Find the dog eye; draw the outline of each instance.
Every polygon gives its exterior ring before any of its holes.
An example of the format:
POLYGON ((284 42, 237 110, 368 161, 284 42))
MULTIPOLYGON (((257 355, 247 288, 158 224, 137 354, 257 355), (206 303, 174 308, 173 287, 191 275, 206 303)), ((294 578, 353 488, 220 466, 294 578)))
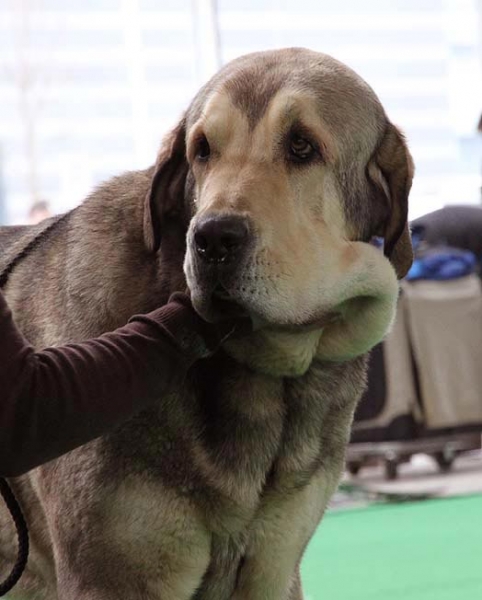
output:
POLYGON ((316 151, 312 144, 306 139, 298 135, 294 134, 290 137, 289 144, 289 151, 290 159, 299 162, 306 162, 313 158, 316 151))
POLYGON ((208 161, 211 152, 209 143, 206 137, 203 135, 197 140, 196 158, 201 161, 208 161))

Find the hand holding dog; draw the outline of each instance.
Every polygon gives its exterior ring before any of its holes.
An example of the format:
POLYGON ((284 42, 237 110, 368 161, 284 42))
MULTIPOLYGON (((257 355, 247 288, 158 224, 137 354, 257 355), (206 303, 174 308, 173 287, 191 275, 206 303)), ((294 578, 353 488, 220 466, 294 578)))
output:
POLYGON ((247 323, 230 319, 213 324, 207 323, 195 311, 188 296, 180 293, 173 294, 166 305, 148 314, 134 316, 127 325, 112 332, 82 343, 52 348, 37 353, 23 336, 13 321, 12 314, 0 291, 0 387, 2 394, 0 401, 0 476, 15 476, 63 454, 103 434, 152 404, 160 402, 174 382, 197 360, 211 356, 231 335, 239 335, 248 328, 247 323))

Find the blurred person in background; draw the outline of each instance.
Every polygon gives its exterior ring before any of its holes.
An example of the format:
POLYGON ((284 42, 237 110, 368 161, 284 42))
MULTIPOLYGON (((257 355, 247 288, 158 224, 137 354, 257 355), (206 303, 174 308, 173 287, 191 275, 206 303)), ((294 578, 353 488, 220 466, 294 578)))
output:
POLYGON ((39 200, 33 202, 29 210, 28 217, 28 223, 33 225, 38 223, 51 216, 52 216, 48 201, 44 200, 39 200))

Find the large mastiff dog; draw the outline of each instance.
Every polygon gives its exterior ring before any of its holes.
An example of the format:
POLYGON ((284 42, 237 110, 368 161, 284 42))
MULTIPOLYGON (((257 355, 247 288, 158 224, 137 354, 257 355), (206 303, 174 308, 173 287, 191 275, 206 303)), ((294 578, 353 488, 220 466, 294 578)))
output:
MULTIPOLYGON (((391 124, 372 89, 351 70, 330 57, 299 48, 251 54, 231 62, 200 90, 177 127, 163 142, 155 167, 122 175, 101 186, 78 209, 34 228, 2 228, 0 239, 4 289, 24 334, 38 347, 88 338, 125 323, 131 314, 152 309, 188 285, 196 310, 210 321, 235 311, 250 316, 255 331, 246 337, 229 341, 215 357, 200 362, 171 396, 160 399, 159 408, 140 415, 117 430, 12 482, 30 523, 32 554, 17 596, 28 600, 299 600, 303 597, 299 572, 302 555, 340 478, 354 407, 364 387, 367 351, 383 337, 392 322, 400 278, 412 262, 407 222, 407 200, 412 178, 412 162, 400 132, 391 124), (383 252, 368 243, 374 235, 385 239, 383 252)), ((7 515, 1 515, 0 565, 13 559, 16 544, 7 515)))

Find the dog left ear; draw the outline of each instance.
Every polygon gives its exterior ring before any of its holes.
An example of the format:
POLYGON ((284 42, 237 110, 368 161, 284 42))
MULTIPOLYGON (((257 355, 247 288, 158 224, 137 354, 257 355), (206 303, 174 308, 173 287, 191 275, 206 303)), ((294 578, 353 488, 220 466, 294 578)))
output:
POLYGON ((385 134, 368 168, 368 176, 382 194, 388 204, 388 217, 384 225, 384 231, 380 232, 385 239, 384 252, 393 265, 399 279, 403 278, 410 268, 413 258, 413 254, 410 233, 408 225, 408 198, 411 187, 414 171, 414 164, 403 135, 394 125, 388 122, 385 134))
POLYGON ((160 246, 162 225, 164 220, 167 216, 174 216, 177 212, 181 218, 185 210, 184 203, 184 191, 188 167, 186 156, 185 136, 186 132, 184 117, 180 122, 164 139, 156 161, 151 186, 145 200, 144 215, 144 237, 147 248, 151 252, 157 252, 160 246))

